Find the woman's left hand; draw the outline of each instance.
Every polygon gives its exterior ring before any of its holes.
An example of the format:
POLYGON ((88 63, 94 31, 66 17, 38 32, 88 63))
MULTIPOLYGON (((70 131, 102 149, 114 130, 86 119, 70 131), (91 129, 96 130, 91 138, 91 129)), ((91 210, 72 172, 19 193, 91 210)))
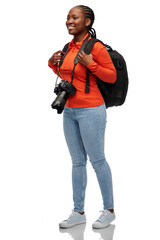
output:
POLYGON ((93 58, 93 57, 91 53, 88 55, 84 53, 84 52, 83 50, 80 54, 79 52, 78 59, 79 63, 85 66, 86 67, 92 62, 93 58))

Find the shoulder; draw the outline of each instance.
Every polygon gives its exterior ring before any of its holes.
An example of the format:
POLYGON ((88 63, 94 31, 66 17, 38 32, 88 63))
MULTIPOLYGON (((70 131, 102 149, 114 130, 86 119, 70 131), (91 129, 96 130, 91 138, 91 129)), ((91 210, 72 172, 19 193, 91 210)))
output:
POLYGON ((103 42, 101 41, 97 41, 93 46, 91 52, 92 54, 96 55, 101 52, 107 52, 106 48, 103 42))

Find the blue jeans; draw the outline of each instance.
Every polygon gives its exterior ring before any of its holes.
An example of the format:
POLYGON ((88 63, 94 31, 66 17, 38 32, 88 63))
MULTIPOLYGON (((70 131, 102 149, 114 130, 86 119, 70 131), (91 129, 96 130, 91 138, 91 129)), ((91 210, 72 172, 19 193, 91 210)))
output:
POLYGON ((65 107, 63 114, 63 124, 65 137, 72 160, 72 181, 73 191, 74 211, 83 212, 84 208, 85 192, 87 184, 87 173, 86 169, 87 159, 88 154, 91 163, 95 171, 98 181, 103 199, 103 203, 104 209, 110 209, 114 208, 113 200, 112 179, 111 171, 109 166, 106 160, 104 152, 104 143, 106 123, 106 111, 105 104, 96 107, 88 108, 69 108, 65 107))

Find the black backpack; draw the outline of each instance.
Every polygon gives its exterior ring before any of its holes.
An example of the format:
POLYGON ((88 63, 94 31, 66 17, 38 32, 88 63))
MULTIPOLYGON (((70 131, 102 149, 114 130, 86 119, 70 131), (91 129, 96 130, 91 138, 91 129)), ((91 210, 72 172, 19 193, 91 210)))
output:
MULTIPOLYGON (((90 54, 91 50, 93 46, 96 42, 101 42, 106 48, 111 58, 116 70, 117 74, 117 79, 115 83, 108 83, 101 80, 95 76, 96 77, 98 86, 103 97, 105 102, 106 108, 115 106, 119 106, 123 104, 126 98, 127 93, 128 89, 128 76, 126 63, 122 55, 117 52, 117 51, 112 49, 109 45, 105 44, 101 41, 97 39, 93 38, 92 38, 85 44, 84 51, 86 54, 90 54)), ((89 92, 89 76, 91 73, 89 69, 87 69, 86 74, 86 92, 89 92)), ((64 59, 68 51, 68 47, 69 43, 68 43, 64 46, 63 51, 66 53, 63 57, 60 64, 59 69, 62 64, 64 59)))

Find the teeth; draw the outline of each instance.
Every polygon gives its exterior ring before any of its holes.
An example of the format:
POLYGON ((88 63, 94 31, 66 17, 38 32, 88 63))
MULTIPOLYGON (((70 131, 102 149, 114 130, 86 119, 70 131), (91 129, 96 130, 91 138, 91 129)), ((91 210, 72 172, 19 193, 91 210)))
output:
POLYGON ((75 27, 71 26, 68 26, 68 29, 73 29, 75 27))

